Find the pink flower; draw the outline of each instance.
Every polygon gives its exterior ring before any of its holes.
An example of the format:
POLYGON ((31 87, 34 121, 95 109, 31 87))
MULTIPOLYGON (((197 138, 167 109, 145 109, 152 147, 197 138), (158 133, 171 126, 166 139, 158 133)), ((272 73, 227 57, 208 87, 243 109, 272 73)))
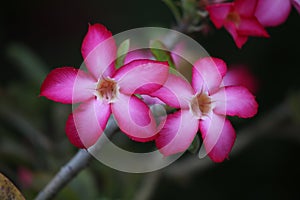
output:
POLYGON ((200 130, 205 148, 210 158, 216 162, 221 162, 228 157, 235 140, 235 132, 230 122, 225 115, 234 116, 238 116, 244 118, 253 117, 257 112, 258 106, 253 95, 243 86, 222 86, 222 80, 227 70, 226 64, 221 59, 205 57, 199 60, 194 64, 192 78, 192 86, 184 79, 174 75, 170 75, 164 86, 152 94, 171 106, 181 109, 168 117, 165 124, 156 140, 156 144, 162 154, 166 156, 185 151, 191 144, 198 130, 200 130))
POLYGON ((285 22, 287 19, 290 13, 293 4, 296 9, 300 14, 300 0, 258 0, 257 9, 256 7, 255 15, 261 24, 266 27, 272 27, 277 26, 285 22))
POLYGON ((288 17, 291 10, 291 4, 290 0, 258 0, 257 9, 256 7, 255 15, 259 21, 262 25, 268 27, 273 26, 277 26, 285 22, 288 17))
POLYGON ((292 0, 292 3, 295 8, 298 12, 300 15, 300 0, 292 0))
POLYGON ((20 183, 23 188, 28 188, 32 185, 33 181, 33 175, 32 171, 22 166, 18 168, 18 178, 20 183))
POLYGON ((270 37, 264 28, 259 22, 255 16, 255 11, 257 0, 237 0, 230 3, 224 3, 209 5, 206 8, 209 13, 210 18, 216 27, 220 28, 224 26, 231 35, 236 43, 237 47, 241 48, 247 41, 249 36, 264 37, 270 37))
POLYGON ((88 72, 83 71, 72 67, 64 67, 55 69, 49 73, 42 85, 40 95, 52 100, 63 103, 81 103, 68 118, 66 126, 66 132, 71 143, 80 148, 87 148, 91 146, 96 142, 103 132, 112 113, 121 130, 131 138, 140 141, 146 141, 152 139, 157 132, 155 120, 148 106, 133 94, 149 94, 160 88, 164 83, 168 76, 168 67, 167 63, 143 59, 130 62, 116 70, 114 64, 116 57, 116 45, 111 33, 101 24, 89 25, 88 32, 83 41, 81 50, 88 72))

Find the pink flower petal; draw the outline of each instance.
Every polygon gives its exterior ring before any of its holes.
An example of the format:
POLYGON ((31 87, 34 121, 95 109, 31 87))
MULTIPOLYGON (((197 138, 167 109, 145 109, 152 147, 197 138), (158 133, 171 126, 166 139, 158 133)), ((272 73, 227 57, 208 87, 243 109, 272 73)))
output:
POLYGON ((288 17, 291 10, 291 4, 290 0, 258 0, 258 3, 256 9, 255 15, 260 23, 264 26, 268 27, 277 26, 285 22, 288 17))
POLYGON ((153 139, 157 133, 156 124, 155 120, 148 106, 141 100, 134 96, 128 96, 120 93, 117 101, 112 104, 112 112, 116 121, 123 132, 128 135, 131 139, 142 142, 148 141, 153 139))
POLYGON ((181 152, 186 151, 192 142, 197 132, 198 128, 199 120, 193 117, 189 110, 181 110, 173 114, 168 115, 167 120, 164 126, 160 132, 156 141, 156 145, 159 150, 163 155, 167 156, 181 152))
POLYGON ((181 77, 171 74, 169 74, 168 78, 163 87, 162 87, 158 90, 152 93, 151 96, 156 97, 157 97, 170 106, 176 108, 188 108, 189 106, 188 100, 192 97, 194 93, 193 89, 187 81, 181 77))
POLYGON ((152 55, 150 50, 148 49, 138 49, 140 50, 129 51, 126 56, 124 61, 124 65, 129 63, 135 60, 142 59, 153 59, 154 61, 153 55, 152 55))
POLYGON ((206 91, 212 92, 221 85, 222 79, 225 74, 227 70, 227 68, 226 63, 222 60, 217 58, 209 57, 199 59, 195 64, 192 70, 192 85, 194 89, 196 92, 200 92, 204 89, 206 91))
POLYGON ((238 86, 238 85, 246 87, 252 94, 255 94, 258 90, 258 81, 254 75, 247 66, 243 65, 235 65, 230 67, 223 79, 223 82, 225 86, 238 86))
POLYGON ((213 113, 212 118, 208 118, 205 120, 201 120, 199 124, 199 126, 203 140, 204 146, 210 158, 215 162, 221 162, 225 159, 229 157, 228 156, 233 146, 236 137, 234 128, 232 126, 229 120, 224 117, 219 115, 214 114, 213 113))
POLYGON ((292 0, 292 3, 294 7, 295 7, 299 14, 300 14, 300 0, 292 0))
POLYGON ((144 102, 148 105, 162 104, 166 104, 165 103, 161 101, 161 100, 156 97, 152 97, 148 95, 141 95, 142 98, 144 102))
POLYGON ((255 17, 251 18, 243 18, 237 28, 237 31, 239 35, 253 36, 262 37, 269 37, 269 35, 263 26, 259 23, 255 17))
POLYGON ((86 66, 93 76, 97 79, 102 75, 107 76, 111 76, 114 72, 114 62, 116 58, 116 52, 117 50, 115 42, 110 31, 107 30, 106 27, 100 24, 96 24, 92 25, 89 25, 88 33, 86 35, 83 41, 81 50, 86 66))
POLYGON ((216 93, 211 96, 212 100, 215 104, 214 112, 220 114, 225 115, 236 116, 240 117, 245 118, 253 117, 257 112, 258 108, 258 105, 256 101, 254 96, 250 93, 248 89, 242 86, 229 86, 222 89, 216 93), (224 96, 224 90, 226 95, 224 96))
POLYGON ((231 22, 227 22, 224 26, 225 26, 226 30, 230 33, 233 38, 235 43, 238 48, 240 48, 245 44, 248 39, 248 36, 244 35, 239 35, 237 31, 236 25, 235 24, 231 22))
POLYGON ((167 62, 162 62, 150 60, 135 60, 123 66, 118 70, 114 76, 115 79, 117 80, 120 87, 120 92, 130 95, 134 93, 143 94, 149 94, 160 88, 165 82, 167 80, 169 68, 167 62))
POLYGON ((93 96, 93 88, 95 88, 95 80, 90 76, 84 72, 80 70, 76 69, 72 67, 63 67, 61 68, 57 68, 53 70, 48 74, 41 87, 41 91, 40 96, 44 96, 54 101, 68 104, 81 102, 87 100, 93 96))
POLYGON ((71 143, 77 147, 82 148, 87 148, 93 145, 98 139, 102 134, 106 126, 108 120, 111 113, 111 110, 109 105, 95 99, 92 99, 79 105, 75 110, 69 117, 67 121, 66 128, 66 133, 71 143))
POLYGON ((257 0, 235 0, 235 8, 240 15, 244 17, 252 17, 254 15, 257 3, 257 0))
POLYGON ((234 3, 221 3, 219 4, 208 5, 206 8, 207 12, 208 10, 209 16, 211 20, 217 28, 221 28, 224 24, 224 22, 228 14, 233 7, 234 3))
POLYGON ((185 52, 183 51, 187 51, 187 44, 181 41, 177 43, 176 44, 172 50, 171 49, 170 54, 173 60, 175 66, 178 71, 180 71, 182 68, 182 66, 180 65, 184 64, 183 59, 180 55, 181 55, 185 52))

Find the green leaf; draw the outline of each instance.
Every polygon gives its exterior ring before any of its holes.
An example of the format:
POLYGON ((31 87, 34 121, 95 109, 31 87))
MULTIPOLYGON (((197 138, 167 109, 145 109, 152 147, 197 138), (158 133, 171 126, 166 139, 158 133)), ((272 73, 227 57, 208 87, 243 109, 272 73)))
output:
POLYGON ((11 181, 1 173, 0 174, 0 199, 3 200, 25 200, 25 199, 21 193, 11 181))
POLYGON ((188 151, 189 151, 193 154, 197 153, 197 152, 199 149, 201 145, 201 143, 200 139, 198 135, 196 135, 191 145, 189 146, 188 151))
POLYGON ((167 61, 170 67, 174 69, 176 69, 175 65, 170 52, 162 42, 158 40, 155 40, 151 42, 150 47, 151 52, 155 58, 156 60, 161 61, 167 61))
POLYGON ((116 69, 117 67, 117 69, 121 67, 124 63, 125 58, 129 50, 130 44, 130 40, 128 39, 124 41, 119 45, 117 52, 116 69))

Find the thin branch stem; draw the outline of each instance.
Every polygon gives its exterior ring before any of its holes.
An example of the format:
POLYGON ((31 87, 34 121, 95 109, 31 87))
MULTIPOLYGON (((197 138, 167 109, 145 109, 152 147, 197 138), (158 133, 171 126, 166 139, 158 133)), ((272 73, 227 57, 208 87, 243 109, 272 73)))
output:
MULTIPOLYGON (((142 187, 136 194, 135 199, 149 199, 150 196, 155 188, 155 183, 157 183, 163 175, 170 178, 185 176, 191 176, 193 173, 203 171, 214 164, 208 157, 200 160, 191 155, 191 158, 186 159, 158 172, 151 173, 145 177, 142 187)), ((284 102, 268 114, 262 117, 253 125, 239 132, 237 140, 231 154, 231 157, 236 155, 250 144, 257 138, 266 134, 283 121, 287 119, 291 116, 290 108, 288 103, 284 102)), ((48 200, 52 198, 69 182, 82 170, 87 166, 92 159, 92 156, 85 150, 79 150, 77 154, 63 167, 51 181, 38 195, 35 200, 48 200)), ((117 130, 117 126, 111 118, 105 131, 108 134, 112 134, 117 130)))
POLYGON ((92 157, 86 150, 80 149, 77 153, 66 165, 61 168, 61 169, 49 183, 38 195, 35 199, 36 200, 47 200, 51 199, 68 183, 83 169, 85 168, 92 159, 92 157))
MULTIPOLYGON (((87 150, 83 149, 82 149, 77 152, 77 153, 66 165, 61 168, 61 169, 55 176, 48 184, 38 195, 35 199, 36 200, 47 200, 51 199, 66 185, 82 170, 86 168, 91 161, 93 157, 89 154, 87 150)), ((110 118, 106 127, 105 132, 107 135, 111 135, 118 129, 117 125, 113 119, 114 118, 110 118)))
POLYGON ((180 24, 181 22, 181 15, 178 8, 176 6, 172 0, 162 0, 169 8, 172 12, 175 18, 177 24, 180 24))

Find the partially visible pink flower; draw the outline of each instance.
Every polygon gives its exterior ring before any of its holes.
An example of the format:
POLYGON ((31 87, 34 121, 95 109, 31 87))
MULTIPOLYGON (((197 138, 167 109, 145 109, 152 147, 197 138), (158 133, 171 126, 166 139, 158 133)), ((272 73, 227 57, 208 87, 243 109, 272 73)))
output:
POLYGON ((28 188, 32 185, 33 181, 33 175, 32 171, 31 171, 25 167, 21 167, 19 168, 18 169, 18 178, 20 183, 23 189, 24 188, 28 188))
POLYGON ((114 62, 116 58, 116 45, 111 33, 101 24, 89 25, 88 32, 83 41, 82 48, 82 53, 88 72, 76 69, 72 67, 64 67, 55 69, 49 73, 42 85, 40 95, 61 103, 81 103, 68 118, 66 126, 66 132, 71 143, 80 148, 87 148, 91 146, 96 142, 103 132, 112 113, 121 130, 131 138, 138 141, 147 141, 153 138, 157 131, 155 120, 147 105, 141 100, 134 95, 137 94, 149 94, 160 88, 164 83, 168 76, 168 66, 166 62, 153 61, 144 59, 132 61, 126 64, 117 70, 115 69, 114 62))
POLYGON ((258 89, 258 81, 256 78, 246 66, 242 65, 232 65, 228 70, 225 76, 224 77, 223 82, 225 86, 231 86, 238 85, 246 87, 252 94, 256 94, 258 89))
POLYGON ((198 130, 201 132, 205 148, 210 158, 216 162, 222 162, 228 155, 231 150, 235 140, 235 132, 230 122, 225 115, 234 116, 238 116, 244 118, 253 117, 257 112, 258 106, 253 95, 243 86, 226 86, 222 85, 222 80, 226 73, 227 69, 226 64, 221 59, 207 57, 199 60, 193 66, 192 87, 187 81, 180 77, 171 74, 163 87, 153 93, 153 95, 159 98, 167 104, 180 110, 168 116, 165 124, 156 140, 156 144, 161 153, 166 156, 185 151, 191 144, 198 130))
POLYGON ((203 8, 204 10, 206 6, 210 4, 213 4, 225 2, 227 0, 200 0, 199 3, 199 8, 202 9, 203 8))
POLYGON ((300 13, 300 0, 258 0, 257 9, 256 7, 255 15, 261 24, 266 27, 272 27, 280 25, 286 21, 291 11, 292 5, 294 6, 296 10, 300 13))
POLYGON ((142 98, 144 102, 148 105, 152 105, 159 104, 163 105, 165 103, 163 102, 159 99, 156 97, 152 97, 148 95, 141 95, 142 98))
POLYGON ((295 8, 298 12, 300 15, 300 0, 292 0, 292 3, 295 8))
POLYGON ((179 55, 183 52, 188 50, 186 43, 182 42, 178 42, 170 52, 170 54, 175 66, 178 71, 182 68, 181 65, 183 64, 183 60, 181 56, 179 55))
POLYGON ((256 7, 255 15, 259 21, 263 26, 268 27, 277 26, 285 22, 288 17, 291 10, 292 5, 290 0, 258 0, 257 9, 256 7))
POLYGON ((209 13, 210 18, 216 27, 220 28, 224 26, 226 30, 230 33, 236 43, 237 47, 241 48, 247 41, 249 36, 264 37, 270 37, 264 28, 259 22, 255 16, 255 12, 257 0, 237 0, 229 3, 224 3, 209 5, 206 8, 209 13))

